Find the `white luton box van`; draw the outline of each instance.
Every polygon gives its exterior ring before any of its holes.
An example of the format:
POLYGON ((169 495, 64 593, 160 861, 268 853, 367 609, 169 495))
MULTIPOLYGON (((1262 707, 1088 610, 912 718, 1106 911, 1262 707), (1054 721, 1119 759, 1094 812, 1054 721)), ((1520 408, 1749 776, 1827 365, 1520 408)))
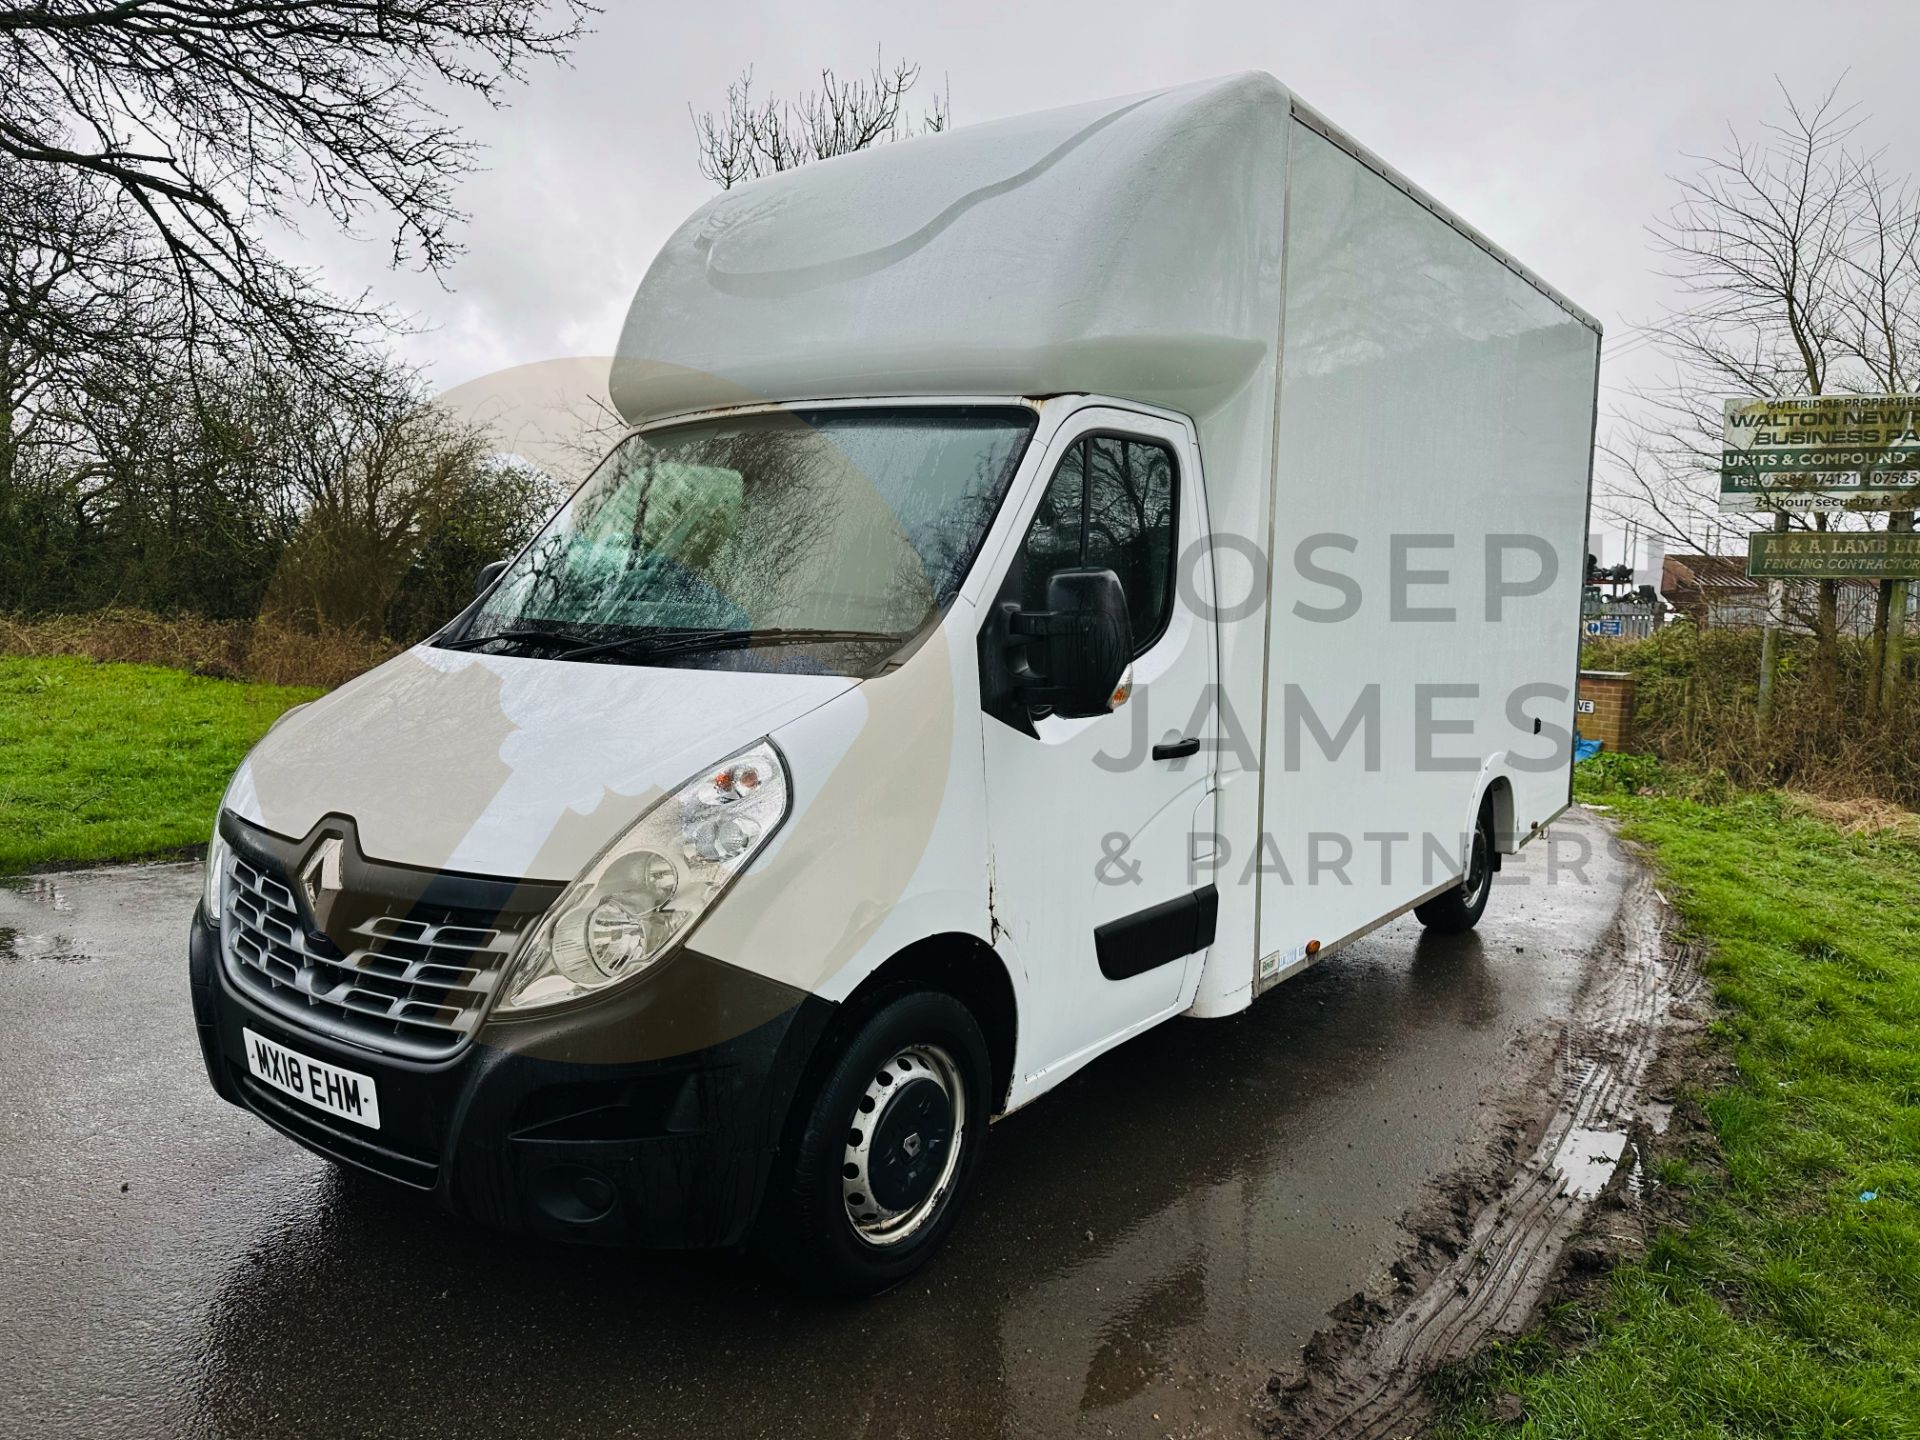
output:
POLYGON ((806 1283, 855 1293, 885 1287, 924 1262, 954 1222, 992 1121, 1172 1016, 1225 1017, 1340 944, 1408 910, 1448 930, 1479 920, 1495 868, 1567 805, 1599 332, 1593 320, 1261 74, 964 128, 783 173, 717 196, 676 231, 643 279, 623 332, 611 393, 631 431, 521 554, 489 570, 473 605, 432 638, 283 720, 254 749, 225 796, 189 950, 199 1036, 217 1090, 314 1150, 434 1194, 455 1213, 584 1242, 723 1247, 753 1237, 806 1283))

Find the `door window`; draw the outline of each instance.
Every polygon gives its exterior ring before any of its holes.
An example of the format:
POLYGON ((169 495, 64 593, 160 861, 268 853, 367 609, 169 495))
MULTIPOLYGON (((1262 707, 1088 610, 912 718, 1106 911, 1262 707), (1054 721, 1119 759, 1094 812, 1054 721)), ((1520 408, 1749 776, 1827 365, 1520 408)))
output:
POLYGON ((1110 569, 1118 576, 1127 600, 1137 655, 1150 647, 1166 626, 1171 607, 1176 509, 1175 462, 1170 448, 1158 442, 1104 434, 1082 437, 1066 452, 1049 482, 1022 545, 1022 605, 1026 609, 1045 610, 1048 577, 1066 568, 1110 569))

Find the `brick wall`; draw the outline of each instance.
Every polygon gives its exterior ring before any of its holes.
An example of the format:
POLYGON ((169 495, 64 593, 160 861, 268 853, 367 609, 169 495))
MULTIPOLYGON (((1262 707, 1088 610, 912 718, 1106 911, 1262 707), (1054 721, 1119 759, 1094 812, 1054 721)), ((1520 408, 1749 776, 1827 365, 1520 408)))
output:
POLYGON ((1582 671, 1579 675, 1575 721, 1582 738, 1602 740, 1607 751, 1630 751, 1632 746, 1633 677, 1625 672, 1582 671))

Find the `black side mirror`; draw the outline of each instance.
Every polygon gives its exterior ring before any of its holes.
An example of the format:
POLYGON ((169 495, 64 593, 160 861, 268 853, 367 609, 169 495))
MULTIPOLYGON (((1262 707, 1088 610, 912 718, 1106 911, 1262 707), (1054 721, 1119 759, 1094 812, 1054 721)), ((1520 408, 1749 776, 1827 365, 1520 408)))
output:
POLYGON ((475 584, 475 594, 476 598, 486 592, 511 563, 507 560, 499 560, 481 567, 477 574, 475 584))
POLYGON ((1062 718, 1083 718, 1107 714, 1116 707, 1116 694, 1132 658, 1133 640, 1125 593, 1112 570, 1073 569, 1054 572, 1047 584, 1047 611, 1032 612, 1006 606, 1007 636, 1025 652, 1008 657, 1016 694, 1028 708, 1046 707, 1062 718))

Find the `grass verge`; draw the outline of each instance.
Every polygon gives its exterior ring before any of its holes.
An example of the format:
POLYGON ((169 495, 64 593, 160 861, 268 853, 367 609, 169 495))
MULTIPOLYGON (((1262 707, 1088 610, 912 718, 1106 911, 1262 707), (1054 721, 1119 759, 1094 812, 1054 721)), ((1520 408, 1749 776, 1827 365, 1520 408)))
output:
POLYGON ((371 640, 339 630, 304 631, 267 617, 248 621, 218 621, 187 615, 166 617, 139 610, 111 609, 79 614, 57 614, 34 618, 0 615, 0 654, 36 657, 75 655, 102 662, 166 666, 200 675, 272 685, 337 686, 396 654, 404 645, 390 640, 371 640))
POLYGON ((1440 1395, 1443 1435, 1474 1438, 1515 1434, 1513 1395, 1525 1406, 1521 1434, 1575 1437, 1920 1437, 1920 914, 1920 848, 1907 825, 1839 827, 1788 796, 1727 793, 1724 784, 1692 784, 1639 756, 1580 766, 1580 798, 1611 805, 1629 837, 1646 844, 1687 933, 1705 944, 1705 968, 1721 1010, 1709 1037, 1731 1061, 1731 1082, 1700 1096, 1716 1152, 1697 1164, 1669 1155, 1654 1174, 1683 1191, 1686 1226, 1658 1233, 1642 1259, 1615 1270, 1594 1304, 1554 1316, 1548 1330, 1581 1337, 1570 1352, 1528 1338, 1478 1357, 1440 1395))
POLYGON ((204 843, 223 788, 251 745, 285 709, 322 693, 317 689, 220 681, 156 666, 98 663, 75 657, 0 658, 0 874, 33 867, 149 857, 204 843))

